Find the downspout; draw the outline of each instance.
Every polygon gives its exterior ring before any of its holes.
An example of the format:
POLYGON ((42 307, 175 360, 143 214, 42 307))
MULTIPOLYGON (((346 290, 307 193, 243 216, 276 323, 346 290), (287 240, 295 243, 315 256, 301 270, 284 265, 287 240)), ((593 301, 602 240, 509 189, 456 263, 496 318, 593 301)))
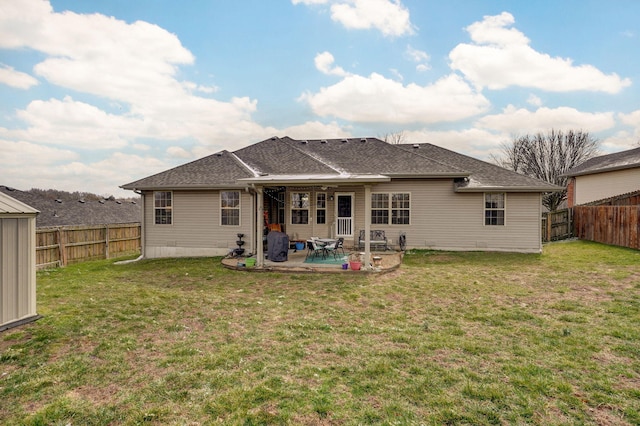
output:
POLYGON ((146 232, 145 220, 145 196, 142 191, 138 192, 139 191, 134 190, 134 192, 140 194, 141 198, 141 212, 142 216, 141 221, 141 236, 140 234, 141 242, 141 250, 140 254, 139 259, 143 259, 145 256, 145 244, 146 240, 145 236, 146 232))
POLYGON ((365 236, 365 255, 363 261, 363 266, 365 270, 370 268, 371 255, 370 250, 370 235, 371 213, 371 208, 370 210, 371 202, 371 185, 364 185, 364 204, 365 236))

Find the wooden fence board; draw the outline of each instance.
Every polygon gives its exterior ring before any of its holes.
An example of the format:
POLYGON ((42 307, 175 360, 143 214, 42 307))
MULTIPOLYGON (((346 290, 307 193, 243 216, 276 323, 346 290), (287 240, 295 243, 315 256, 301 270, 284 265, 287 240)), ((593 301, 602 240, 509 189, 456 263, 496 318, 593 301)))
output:
POLYGON ((36 229, 36 236, 37 245, 36 250, 36 265, 38 269, 60 266, 91 260, 122 256, 140 252, 141 242, 141 227, 139 223, 131 224, 115 224, 91 226, 76 226, 36 229))
POLYGON ((610 205, 605 206, 577 206, 573 208, 574 212, 574 232, 575 236, 581 239, 600 242, 607 244, 632 248, 636 249, 640 249, 640 225, 639 221, 640 215, 640 206, 636 205, 632 206, 610 205))

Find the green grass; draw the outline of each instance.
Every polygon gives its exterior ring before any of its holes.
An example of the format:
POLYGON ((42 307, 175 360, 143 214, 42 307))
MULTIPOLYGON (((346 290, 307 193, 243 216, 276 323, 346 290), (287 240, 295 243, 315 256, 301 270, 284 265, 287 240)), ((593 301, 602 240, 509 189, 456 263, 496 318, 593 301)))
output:
POLYGON ((542 255, 413 251, 406 255, 401 269, 384 275, 253 273, 225 270, 217 259, 152 260, 123 265, 101 260, 38 273, 38 313, 45 317, 32 324, 0 333, 0 424, 16 425, 195 424, 528 424, 640 424, 640 252, 584 242, 547 244, 542 255))

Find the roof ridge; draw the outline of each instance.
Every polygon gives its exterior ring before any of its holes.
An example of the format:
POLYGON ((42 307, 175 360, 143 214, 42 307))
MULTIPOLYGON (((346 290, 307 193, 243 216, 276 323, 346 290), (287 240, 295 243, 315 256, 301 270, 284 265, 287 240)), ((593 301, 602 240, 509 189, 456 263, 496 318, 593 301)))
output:
POLYGON ((295 149, 299 152, 315 160, 320 162, 333 170, 337 171, 341 175, 345 175, 349 174, 344 170, 332 164, 323 157, 319 155, 313 155, 310 153, 300 149, 293 144, 288 142, 284 140, 285 138, 291 141, 301 142, 304 140, 299 140, 286 136, 282 138, 277 138, 289 146, 295 149))
POLYGON ((256 177, 260 176, 262 174, 250 166, 245 162, 237 155, 233 152, 229 152, 225 150, 222 152, 228 152, 235 161, 243 167, 245 168, 256 177))
MULTIPOLYGON (((417 152, 404 150, 413 153, 423 158, 426 158, 441 165, 452 168, 464 173, 471 174, 473 173, 469 170, 461 169, 456 166, 449 164, 443 162, 430 157, 426 155, 423 155, 417 152)), ((412 146, 421 145, 428 145, 435 148, 442 149, 455 154, 464 156, 471 159, 478 161, 483 161, 456 152, 451 150, 446 149, 430 143, 415 143, 411 144, 404 144, 407 145, 414 145, 412 146)), ((401 150, 402 148, 397 147, 401 150)), ((486 163, 489 164, 491 163, 486 163)))

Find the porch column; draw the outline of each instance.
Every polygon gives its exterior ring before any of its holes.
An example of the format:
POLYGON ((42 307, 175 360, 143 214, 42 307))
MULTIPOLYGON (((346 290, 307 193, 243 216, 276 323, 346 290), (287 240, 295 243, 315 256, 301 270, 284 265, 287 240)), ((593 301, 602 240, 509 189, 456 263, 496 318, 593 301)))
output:
POLYGON ((263 231, 264 233, 264 220, 263 211, 264 207, 263 196, 263 188, 259 186, 256 186, 256 227, 255 231, 256 257, 256 267, 264 267, 263 231))
POLYGON ((364 217, 365 225, 364 223, 365 239, 365 255, 363 261, 363 265, 364 269, 369 269, 370 262, 371 258, 370 249, 370 235, 371 213, 371 185, 364 185, 364 217))

